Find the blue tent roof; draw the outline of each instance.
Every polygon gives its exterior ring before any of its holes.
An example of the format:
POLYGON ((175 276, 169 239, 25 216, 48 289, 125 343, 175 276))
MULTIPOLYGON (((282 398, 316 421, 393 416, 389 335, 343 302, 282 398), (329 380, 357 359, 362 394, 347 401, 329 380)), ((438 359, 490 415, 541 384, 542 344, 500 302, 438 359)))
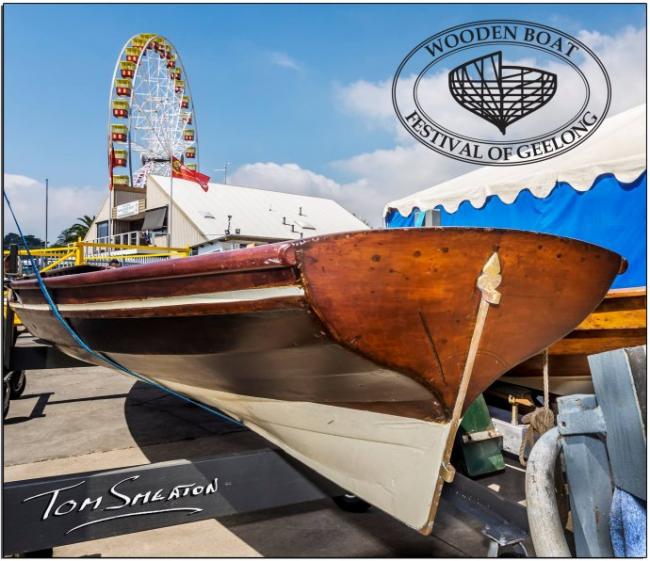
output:
MULTIPOLYGON (((588 191, 577 191, 566 183, 558 182, 545 198, 537 198, 528 189, 523 189, 512 204, 506 204, 497 196, 489 196, 481 208, 474 208, 468 200, 460 204, 456 212, 448 212, 440 205, 435 208, 440 211, 441 226, 468 226, 508 228, 549 233, 582 240, 613 250, 624 256, 628 262, 628 270, 614 281, 613 289, 646 286, 646 171, 634 181, 626 184, 618 181, 612 174, 605 174, 598 177, 588 191)), ((422 226, 423 212, 415 208, 406 218, 396 210, 391 210, 385 219, 388 227, 422 226)))

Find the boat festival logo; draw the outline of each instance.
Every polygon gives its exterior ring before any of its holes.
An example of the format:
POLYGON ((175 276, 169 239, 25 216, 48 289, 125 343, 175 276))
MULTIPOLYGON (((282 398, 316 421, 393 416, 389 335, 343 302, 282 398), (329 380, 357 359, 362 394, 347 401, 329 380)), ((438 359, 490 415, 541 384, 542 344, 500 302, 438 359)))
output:
POLYGON ((464 24, 441 32, 425 40, 409 53, 399 66, 393 81, 392 92, 393 104, 398 117, 410 134, 427 147, 452 158, 482 165, 508 166, 537 162, 563 154, 585 141, 596 131, 608 112, 611 100, 611 83, 604 65, 587 45, 562 31, 530 22, 510 20, 492 20, 464 24))
POLYGON ((503 66, 502 61, 502 52, 500 51, 470 61, 456 68, 449 73, 449 88, 454 98, 460 105, 496 126, 504 136, 508 126, 539 109, 553 98, 557 87, 557 75, 550 72, 531 68, 515 66, 503 66))

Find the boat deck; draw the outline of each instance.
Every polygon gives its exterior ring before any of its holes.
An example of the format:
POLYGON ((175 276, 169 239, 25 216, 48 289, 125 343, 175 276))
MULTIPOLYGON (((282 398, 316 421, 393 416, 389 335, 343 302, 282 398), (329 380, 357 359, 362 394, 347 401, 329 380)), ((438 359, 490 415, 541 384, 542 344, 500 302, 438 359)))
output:
MULTIPOLYGON (((234 426, 200 409, 143 384, 101 367, 89 367, 27 372, 27 389, 21 399, 13 400, 4 427, 4 476, 7 481, 137 465, 181 458, 196 458, 219 453, 254 450, 268 447, 266 441, 249 431, 234 426)), ((432 536, 424 537, 377 509, 361 514, 343 512, 328 499, 218 520, 208 520, 54 548, 54 556, 279 556, 358 557, 405 556, 460 557, 485 555, 489 542, 481 533, 481 525, 449 507, 440 511, 432 536)), ((523 499, 523 472, 514 461, 511 466, 502 474, 483 479, 482 483, 511 499, 523 499)), ((29 339, 22 335, 19 340, 23 345, 29 339)))

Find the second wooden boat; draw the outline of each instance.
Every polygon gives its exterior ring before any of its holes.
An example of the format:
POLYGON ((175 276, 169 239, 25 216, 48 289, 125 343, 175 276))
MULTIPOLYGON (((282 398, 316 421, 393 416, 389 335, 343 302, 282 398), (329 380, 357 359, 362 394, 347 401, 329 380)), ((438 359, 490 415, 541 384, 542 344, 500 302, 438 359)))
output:
MULTIPOLYGON (((594 392, 588 361, 589 355, 621 348, 645 345, 647 341, 647 294, 645 286, 640 288, 616 289, 610 290, 598 307, 567 336, 549 347, 549 387, 552 394, 563 395, 594 392)), ((503 381, 538 390, 543 390, 543 380, 542 376, 543 360, 542 355, 538 355, 518 365, 503 376, 503 381)))
MULTIPOLYGON (((504 230, 429 228, 368 231, 334 235, 119 269, 54 275, 44 280, 63 317, 91 348, 145 377, 210 406, 223 410, 329 479, 423 533, 430 533, 443 483, 454 475, 448 460, 462 409, 499 376, 571 332, 600 303, 623 264, 619 255, 590 244, 554 236, 504 230)), ((103 364, 80 347, 53 314, 34 279, 11 283, 11 304, 32 334, 53 343, 72 356, 103 364)))

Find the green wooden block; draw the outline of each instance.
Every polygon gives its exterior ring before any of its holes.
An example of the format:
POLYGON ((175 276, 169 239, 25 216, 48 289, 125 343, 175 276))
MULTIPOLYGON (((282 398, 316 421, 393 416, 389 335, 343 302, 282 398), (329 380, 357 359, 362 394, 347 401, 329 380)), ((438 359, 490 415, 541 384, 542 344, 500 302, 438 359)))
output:
POLYGON ((481 393, 464 414, 456 439, 454 453, 454 464, 467 475, 471 477, 493 473, 505 469, 505 464, 502 453, 502 438, 498 436, 491 436, 490 433, 495 431, 484 397, 481 393))

